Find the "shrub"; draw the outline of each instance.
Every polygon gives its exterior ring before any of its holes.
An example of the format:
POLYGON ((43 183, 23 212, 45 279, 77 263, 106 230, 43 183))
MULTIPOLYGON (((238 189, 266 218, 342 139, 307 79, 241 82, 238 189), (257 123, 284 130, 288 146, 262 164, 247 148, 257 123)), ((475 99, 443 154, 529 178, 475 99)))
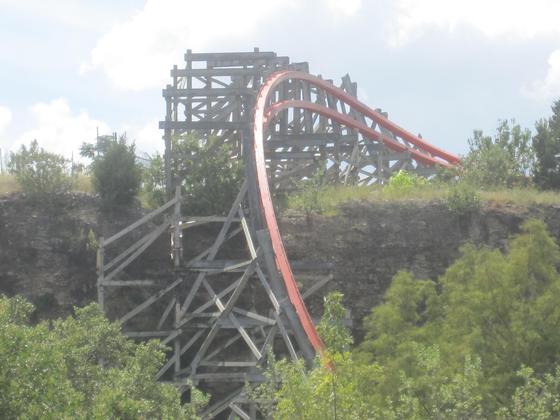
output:
POLYGON ((163 156, 156 152, 155 156, 151 157, 147 166, 142 169, 142 194, 143 204, 150 208, 157 208, 166 203, 166 185, 164 161, 163 156))
POLYGON ((226 214, 235 200, 243 181, 243 166, 239 158, 233 156, 231 145, 220 143, 219 139, 212 137, 201 139, 192 135, 185 135, 173 139, 173 145, 172 164, 176 175, 180 180, 184 193, 185 200, 183 208, 185 213, 193 215, 216 214, 226 214))
POLYGON ((8 165, 8 169, 15 177, 23 192, 35 199, 51 201, 58 196, 69 191, 72 186, 72 178, 68 173, 68 160, 62 156, 48 152, 39 147, 37 140, 33 140, 28 148, 23 144, 19 151, 11 154, 10 161, 8 165))
POLYGON ((529 176, 534 164, 535 155, 531 140, 531 132, 527 129, 523 129, 512 119, 511 124, 507 121, 500 121, 494 137, 484 135, 481 130, 474 130, 473 139, 469 139, 469 151, 462 162, 462 175, 463 179, 481 188, 497 187, 530 186, 531 180, 529 176))
POLYGON ((536 185, 543 189, 560 189, 560 164, 558 156, 560 153, 560 98, 554 102, 552 109, 553 114, 550 118, 541 120, 536 123, 536 134, 533 138, 533 145, 536 155, 534 171, 534 178, 536 185))
POLYGON ((312 213, 319 214, 323 214, 328 208, 324 192, 325 186, 325 181, 322 175, 317 174, 309 178, 301 181, 297 183, 297 187, 301 190, 291 199, 293 206, 304 211, 307 216, 311 215, 312 213))
POLYGON ((450 187, 446 199, 446 203, 449 210, 459 216, 465 216, 479 209, 481 204, 480 194, 470 185, 464 182, 460 182, 450 187))
MULTIPOLYGON (((192 134, 185 134, 172 138, 171 166, 177 183, 181 185, 184 202, 182 207, 184 214, 193 215, 226 214, 238 193, 243 180, 243 165, 240 159, 232 157, 231 145, 221 143, 215 138, 201 139, 192 134)), ((166 202, 164 158, 157 153, 150 161, 148 167, 144 169, 142 186, 144 198, 149 207, 158 207, 166 202)))
POLYGON ((420 177, 415 174, 401 170, 396 174, 395 174, 389 179, 388 183, 385 187, 385 191, 392 195, 398 196, 402 196, 406 195, 414 189, 420 187, 425 186, 427 183, 426 179, 420 177))
MULTIPOLYGON (((109 322, 95 303, 82 308, 74 308, 75 316, 36 324, 29 322, 34 306, 20 297, 6 298, 0 294, 0 412, 5 419, 57 418, 100 419, 104 418, 123 419, 199 419, 197 413, 208 403, 208 397, 195 388, 191 388, 191 403, 181 404, 180 395, 174 386, 156 381, 155 375, 164 363, 166 348, 155 340, 140 345, 122 335, 120 324, 109 322)), ((49 306, 57 301, 52 294, 45 294, 38 300, 42 306, 49 306)))
POLYGON ((126 135, 122 135, 118 140, 112 137, 104 136, 99 139, 96 145, 88 144, 83 144, 81 150, 81 155, 93 159, 91 166, 92 178, 94 189, 100 196, 103 201, 104 207, 109 208, 128 205, 132 203, 140 188, 141 176, 141 169, 136 160, 134 143, 128 145, 126 135))

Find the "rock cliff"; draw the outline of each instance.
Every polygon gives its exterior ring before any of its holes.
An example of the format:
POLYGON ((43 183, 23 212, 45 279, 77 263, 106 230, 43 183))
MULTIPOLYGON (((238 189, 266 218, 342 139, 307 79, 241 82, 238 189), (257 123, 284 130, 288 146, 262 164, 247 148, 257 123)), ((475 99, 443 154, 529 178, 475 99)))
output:
MULTIPOLYGON (((436 202, 370 203, 355 202, 343 205, 337 215, 328 217, 313 215, 309 217, 289 211, 281 216, 280 225, 290 259, 322 261, 334 263, 334 278, 323 291, 338 289, 344 293, 346 305, 351 311, 355 336, 359 340, 362 336, 361 321, 374 305, 380 303, 393 275, 400 270, 410 270, 419 278, 437 278, 460 254, 460 246, 468 241, 482 245, 503 248, 508 237, 518 232, 523 220, 534 217, 544 219, 555 238, 560 238, 560 209, 552 206, 545 207, 487 206, 471 216, 460 218, 449 211, 444 204, 436 202)), ((98 211, 95 198, 84 195, 70 195, 59 205, 43 206, 18 195, 0 199, 0 293, 24 295, 37 305, 37 319, 55 317, 69 313, 73 305, 83 305, 95 298, 95 258, 90 242, 90 230, 97 236, 108 236, 140 217, 143 212, 138 208, 117 211, 109 215, 98 211)), ((132 269, 157 276, 158 270, 166 270, 167 240, 162 240, 132 269)), ((315 316, 321 313, 321 294, 310 300, 310 310, 315 316)))

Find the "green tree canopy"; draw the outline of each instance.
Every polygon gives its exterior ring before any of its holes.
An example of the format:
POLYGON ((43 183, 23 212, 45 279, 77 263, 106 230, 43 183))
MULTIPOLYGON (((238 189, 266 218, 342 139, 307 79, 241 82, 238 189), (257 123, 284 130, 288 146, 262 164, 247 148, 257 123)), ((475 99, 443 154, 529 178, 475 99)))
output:
POLYGON ((534 153, 531 141, 531 132, 527 129, 523 129, 513 121, 502 120, 499 124, 494 137, 484 135, 481 130, 475 130, 473 138, 469 140, 469 151, 462 161, 464 171, 463 176, 467 181, 479 187, 507 187, 528 185, 534 162, 534 153))
POLYGON ((0 412, 5 419, 26 418, 97 418, 101 419, 112 418, 133 419, 142 418, 191 419, 198 418, 195 413, 208 401, 201 393, 194 390, 191 404, 182 405, 177 390, 172 386, 157 382, 154 376, 165 360, 165 348, 155 341, 138 345, 121 334, 119 324, 108 322, 96 305, 92 304, 83 308, 75 308, 76 316, 50 323, 43 322, 37 325, 30 325, 29 318, 34 306, 20 297, 10 298, 0 297, 0 412))
MULTIPOLYGON (((223 214, 228 211, 240 189, 243 179, 243 165, 238 157, 234 157, 230 146, 213 137, 205 139, 192 134, 186 134, 172 138, 171 164, 176 181, 182 188, 184 200, 182 209, 186 214, 195 215, 223 214)), ((165 203, 165 178, 163 160, 162 155, 156 154, 152 159, 150 165, 144 172, 144 189, 148 194, 148 201, 150 205, 156 207, 165 203)))
POLYGON ((103 136, 99 137, 96 144, 84 143, 81 147, 81 155, 88 158, 92 159, 91 170, 94 189, 100 196, 107 208, 131 204, 139 191, 141 180, 141 169, 136 160, 134 143, 129 145, 125 134, 118 138, 110 136, 103 136))
POLYGON ((409 273, 401 273, 395 277, 383 304, 373 309, 366 321, 367 337, 360 347, 359 356, 363 361, 379 363, 386 374, 382 392, 387 397, 396 399, 402 373, 418 382, 422 380, 421 370, 414 359, 414 348, 437 346, 443 367, 441 374, 450 379, 464 368, 465 360, 471 357, 480 357, 482 379, 480 383, 485 411, 490 412, 507 404, 515 389, 522 382, 516 372, 524 366, 530 367, 539 375, 555 369, 560 357, 560 332, 557 327, 560 323, 560 277, 556 268, 560 260, 559 247, 550 236, 543 222, 532 220, 523 224, 523 233, 509 241, 508 253, 470 245, 463 248, 461 257, 436 282, 415 280, 409 273))
POLYGON ((69 162, 63 156, 48 152, 39 146, 37 140, 33 140, 29 146, 22 145, 20 149, 15 153, 11 153, 8 165, 8 169, 10 173, 14 174, 23 191, 31 196, 32 198, 49 201, 61 194, 69 191, 72 185, 72 178, 68 166, 69 162))
POLYGON ((542 119, 536 123, 536 134, 533 139, 533 146, 536 153, 536 161, 534 175, 536 185, 545 189, 560 189, 560 99, 555 101, 552 107, 553 115, 548 119, 542 119))

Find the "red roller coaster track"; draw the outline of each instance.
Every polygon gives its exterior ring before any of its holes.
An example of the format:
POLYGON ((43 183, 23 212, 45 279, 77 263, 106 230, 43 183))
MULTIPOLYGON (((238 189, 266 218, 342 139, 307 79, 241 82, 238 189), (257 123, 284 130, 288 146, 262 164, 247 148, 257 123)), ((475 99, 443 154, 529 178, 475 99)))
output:
POLYGON ((453 166, 459 163, 459 158, 428 143, 398 126, 341 89, 319 78, 307 73, 287 70, 272 74, 265 82, 258 93, 254 113, 254 125, 253 129, 256 173, 259 192, 260 203, 266 226, 269 231, 276 259, 277 267, 281 274, 291 302, 295 308, 300 321, 309 341, 317 352, 323 352, 324 345, 318 334, 297 286, 286 254, 272 202, 267 175, 264 145, 266 130, 273 117, 282 110, 289 108, 302 108, 323 115, 339 123, 358 130, 361 134, 374 140, 383 142, 386 147, 398 152, 409 151, 416 160, 428 165, 440 165, 446 167, 453 166), (288 80, 304 80, 325 90, 354 109, 370 118, 380 125, 392 132, 397 134, 410 143, 418 147, 418 149, 409 148, 391 139, 380 134, 369 127, 346 115, 316 104, 298 100, 290 100, 269 104, 269 100, 274 89, 279 83, 288 80))

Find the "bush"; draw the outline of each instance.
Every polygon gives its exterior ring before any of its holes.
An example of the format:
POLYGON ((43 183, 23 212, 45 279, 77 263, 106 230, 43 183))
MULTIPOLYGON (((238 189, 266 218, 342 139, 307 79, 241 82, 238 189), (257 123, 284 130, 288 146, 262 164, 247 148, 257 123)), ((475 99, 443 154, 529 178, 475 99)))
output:
POLYGON ((299 188, 299 192, 294 196, 290 198, 293 207, 303 210, 308 217, 313 213, 318 214, 322 214, 326 211, 328 207, 325 194, 325 180, 321 174, 317 174, 309 178, 298 182, 296 186, 299 188))
POLYGON ((165 204, 167 196, 166 194, 165 175, 165 169, 163 156, 156 152, 155 156, 151 157, 147 166, 142 169, 142 191, 141 195, 143 204, 150 208, 156 208, 165 204))
POLYGON ((219 214, 227 214, 240 189, 243 179, 243 166, 239 158, 233 156, 231 145, 221 143, 214 137, 202 140, 192 135, 185 135, 174 139, 174 154, 172 158, 175 174, 180 180, 183 187, 185 202, 183 208, 186 213, 192 215, 219 214))
POLYGON ((470 149, 462 162, 462 176, 464 180, 482 188, 502 187, 527 186, 531 184, 530 174, 534 164, 535 155, 531 140, 531 132, 527 129, 523 129, 512 119, 511 124, 507 121, 500 121, 494 137, 484 135, 482 131, 475 129, 473 138, 468 140, 470 149))
POLYGON ((459 216, 465 216, 474 212, 480 208, 481 202, 479 193, 470 185, 464 182, 459 183, 451 186, 446 199, 446 203, 449 210, 459 216))
POLYGON ((135 147, 134 143, 128 145, 126 135, 122 135, 118 140, 113 137, 104 136, 99 138, 96 145, 88 144, 83 144, 81 150, 81 155, 93 159, 91 169, 94 189, 100 196, 106 208, 113 208, 119 206, 125 206, 131 204, 139 191, 141 179, 141 168, 136 162, 135 147))
MULTIPOLYGON (((95 303, 82 308, 74 308, 75 316, 36 324, 29 322, 34 306, 20 297, 8 298, 0 295, 0 409, 1 417, 6 419, 57 418, 100 419, 104 418, 123 419, 192 419, 199 418, 197 414, 208 402, 208 398, 195 388, 191 388, 191 403, 181 404, 180 395, 174 386, 156 381, 155 375, 164 363, 166 348, 157 341, 137 344, 124 336, 118 323, 109 323, 95 303)), ((52 295, 45 295, 39 300, 43 306, 56 301, 52 295)))
POLYGON ((404 196, 411 192, 413 189, 427 185, 426 179, 420 177, 415 174, 401 170, 396 174, 395 174, 389 179, 388 183, 385 187, 385 191, 391 195, 400 196, 404 196))
MULTIPOLYGON (((188 215, 222 215, 228 212, 240 189, 243 179, 243 165, 239 158, 232 157, 232 151, 230 145, 221 143, 215 138, 201 139, 192 134, 186 134, 173 138, 172 142, 171 165, 177 183, 181 185, 184 202, 182 208, 184 213, 188 215)), ((143 170, 143 191, 147 204, 151 207, 158 207, 166 202, 164 159, 161 155, 157 154, 150 161, 149 166, 143 170)))
POLYGON ((560 162, 558 156, 560 153, 560 99, 555 101, 552 107, 553 115, 548 119, 542 119, 536 123, 536 134, 533 138, 533 146, 535 151, 536 157, 534 172, 534 178, 536 185, 543 189, 560 189, 560 162))
POLYGON ((23 192, 35 199, 51 201, 58 196, 69 191, 72 186, 72 178, 68 173, 68 160, 62 156, 48 152, 39 147, 38 143, 35 139, 28 148, 23 144, 19 151, 11 154, 8 166, 9 172, 14 175, 23 192))

